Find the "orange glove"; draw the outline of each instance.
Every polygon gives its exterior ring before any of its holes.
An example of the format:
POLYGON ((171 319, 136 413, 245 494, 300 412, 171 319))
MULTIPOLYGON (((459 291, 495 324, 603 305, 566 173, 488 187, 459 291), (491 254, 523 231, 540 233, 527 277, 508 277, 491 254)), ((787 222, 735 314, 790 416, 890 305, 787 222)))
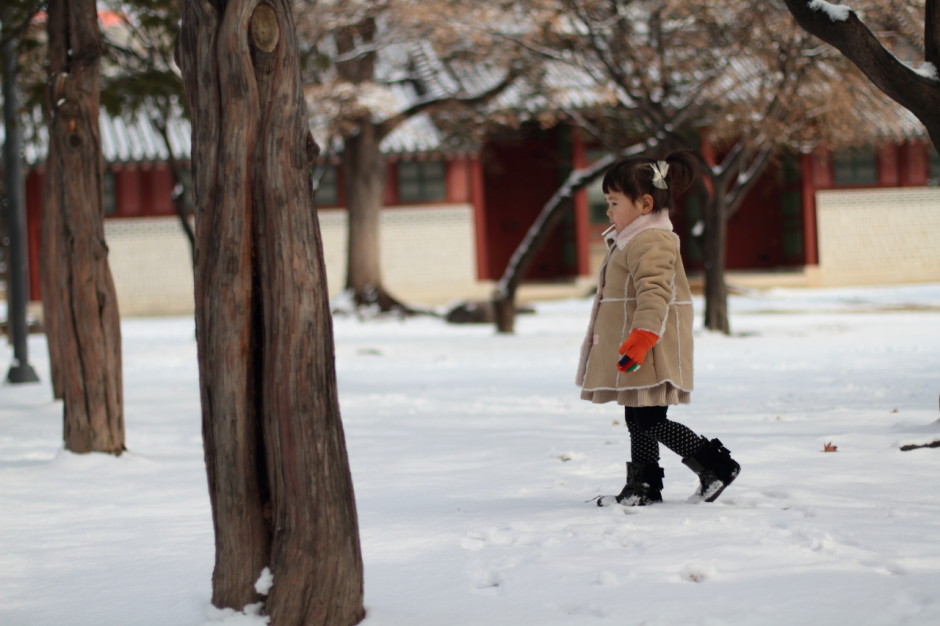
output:
POLYGON ((622 372, 627 373, 635 372, 642 365, 649 350, 657 343, 659 336, 652 332, 638 329, 633 329, 628 337, 623 343, 619 349, 619 354, 624 355, 617 365, 617 369, 622 372))

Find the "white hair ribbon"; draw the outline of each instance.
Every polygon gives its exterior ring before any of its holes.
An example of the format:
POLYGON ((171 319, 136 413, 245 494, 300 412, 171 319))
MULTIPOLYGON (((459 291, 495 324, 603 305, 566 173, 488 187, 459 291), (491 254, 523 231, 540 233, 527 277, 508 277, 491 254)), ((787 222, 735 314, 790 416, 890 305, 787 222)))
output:
POLYGON ((658 161, 650 164, 653 171, 653 175, 652 182, 655 187, 661 189, 668 189, 665 178, 668 172, 669 164, 664 161, 658 161))

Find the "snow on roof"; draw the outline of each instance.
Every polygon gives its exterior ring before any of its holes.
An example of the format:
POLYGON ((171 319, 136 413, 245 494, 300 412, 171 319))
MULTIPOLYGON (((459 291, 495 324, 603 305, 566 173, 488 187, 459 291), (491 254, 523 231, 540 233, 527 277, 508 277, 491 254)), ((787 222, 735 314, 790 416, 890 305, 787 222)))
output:
MULTIPOLYGON (((162 138, 144 110, 119 117, 113 117, 102 108, 99 113, 99 131, 104 162, 110 164, 159 162, 168 160, 169 153, 162 138)), ((39 112, 35 112, 24 119, 23 157, 26 163, 32 166, 41 164, 46 159, 48 140, 48 130, 39 112)), ((168 131, 170 146, 175 157, 182 160, 188 160, 190 149, 190 125, 188 120, 178 117, 168 121, 168 131)), ((5 141, 5 129, 0 125, 0 142, 5 141)))
POLYGON ((383 153, 396 155, 434 152, 440 150, 442 141, 439 131, 428 115, 421 114, 407 120, 387 136, 379 146, 383 153))
MULTIPOLYGON (((403 110, 423 97, 440 97, 456 93, 482 93, 502 80, 505 70, 482 63, 443 66, 425 42, 413 42, 393 50, 399 61, 393 64, 387 57, 381 65, 384 83, 371 84, 373 93, 361 86, 352 86, 358 99, 381 117, 403 110), (418 72, 403 72, 401 62, 405 57, 418 72)), ((538 87, 520 80, 508 88, 487 108, 492 112, 509 109, 524 110, 535 116, 547 109, 587 109, 610 103, 614 93, 609 85, 598 85, 588 71, 570 64, 558 62, 548 64, 538 87)), ((169 154, 162 138, 144 110, 113 118, 103 108, 98 116, 104 161, 110 164, 158 162, 167 160, 169 154)), ((381 142, 381 150, 388 155, 424 154, 443 151, 445 139, 430 116, 421 114, 404 121, 381 142)), ((910 112, 893 103, 878 102, 864 97, 856 106, 862 109, 862 117, 869 120, 872 139, 925 136, 923 126, 910 112)), ((40 112, 34 111, 24 121, 24 157, 27 164, 37 165, 46 159, 47 131, 40 112)), ((749 91, 756 89, 760 68, 744 58, 731 63, 729 74, 714 88, 749 91)), ((170 145, 175 158, 189 160, 191 129, 189 120, 178 115, 168 122, 170 145)), ((324 151, 330 139, 328 128, 329 112, 311 110, 311 130, 324 151)), ((331 152, 341 152, 342 147, 340 141, 331 147, 331 152)), ((0 124, 0 142, 4 137, 4 130, 0 124)))
MULTIPOLYGON (((99 127, 104 163, 109 164, 150 163, 167 161, 169 154, 163 139, 143 111, 126 116, 112 117, 103 108, 99 115, 99 127)), ((383 152, 390 154, 404 154, 433 152, 441 148, 441 134, 427 115, 419 115, 407 121, 385 138, 381 145, 383 152)), ((26 120, 23 144, 23 155, 25 163, 31 166, 41 165, 46 159, 48 140, 48 129, 37 114, 37 119, 26 120)), ((191 127, 188 119, 176 118, 168 122, 168 133, 172 152, 177 159, 188 161, 190 157, 191 127)), ((5 140, 5 129, 0 123, 0 144, 5 140)), ((317 136, 322 145, 325 137, 317 136)))

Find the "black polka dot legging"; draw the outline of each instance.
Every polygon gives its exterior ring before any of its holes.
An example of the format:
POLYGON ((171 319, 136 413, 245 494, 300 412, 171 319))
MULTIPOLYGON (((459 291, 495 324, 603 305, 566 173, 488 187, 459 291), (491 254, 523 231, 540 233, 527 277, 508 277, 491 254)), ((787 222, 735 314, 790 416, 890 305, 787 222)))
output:
POLYGON ((692 456, 702 444, 703 438, 684 425, 668 420, 666 416, 668 406, 654 406, 652 407, 625 407, 625 417, 631 440, 631 460, 637 463, 656 463, 659 459, 659 442, 682 457, 692 456))

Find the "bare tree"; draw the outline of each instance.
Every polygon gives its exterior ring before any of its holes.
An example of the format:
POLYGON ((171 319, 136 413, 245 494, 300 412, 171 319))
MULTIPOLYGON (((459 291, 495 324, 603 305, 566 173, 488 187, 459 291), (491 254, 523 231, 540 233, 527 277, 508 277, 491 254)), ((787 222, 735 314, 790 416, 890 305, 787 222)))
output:
POLYGON ((102 202, 102 159, 98 126, 101 41, 94 0, 50 0, 48 8, 48 90, 49 140, 44 195, 42 235, 42 297, 54 392, 63 399, 65 447, 74 452, 100 451, 118 455, 124 450, 124 424, 120 321, 104 236, 102 202))
POLYGON ((216 563, 213 575, 213 604, 237 609, 260 599, 253 583, 267 567, 275 580, 265 606, 273 624, 350 625, 363 618, 363 573, 354 496, 337 397, 332 330, 321 241, 310 182, 310 170, 318 149, 310 136, 299 71, 298 45, 291 7, 286 0, 258 3, 251 0, 234 0, 224 4, 188 0, 184 3, 178 54, 193 121, 192 153, 196 204, 196 321, 206 463, 216 542, 216 563))
POLYGON ((815 36, 835 47, 853 63, 885 94, 915 115, 925 127, 935 148, 940 149, 940 28, 940 0, 916 0, 912 2, 895 2, 885 8, 882 3, 862 3, 875 24, 889 27, 880 29, 883 37, 874 34, 851 8, 817 0, 784 0, 789 11, 800 25, 815 36), (923 15, 923 39, 913 32, 897 32, 896 28, 914 27, 912 15, 923 15), (900 59, 915 53, 923 55, 921 59, 909 58, 910 62, 922 61, 923 65, 917 69, 900 59), (888 45, 899 41, 903 46, 892 49, 888 45))
MULTIPOLYGON (((607 112, 568 112, 572 121, 588 131, 609 156, 618 153, 623 147, 655 137, 668 146, 697 144, 705 120, 723 107, 718 101, 743 80, 732 62, 752 37, 753 21, 740 8, 743 3, 721 2, 699 7, 683 2, 637 3, 626 1, 564 0, 544 5, 547 11, 556 15, 541 20, 554 27, 543 29, 541 38, 522 44, 551 64, 559 64, 584 73, 597 89, 607 88, 607 112)), ((724 283, 724 250, 727 219, 740 204, 742 185, 750 185, 766 164, 769 152, 754 145, 764 130, 753 122, 759 116, 749 111, 748 123, 740 125, 730 147, 720 153, 721 161, 703 169, 712 189, 706 208, 706 327, 728 331, 726 307, 727 289, 724 283)), ((759 86, 749 85, 747 95, 753 108, 756 91, 764 95, 759 86)), ((506 292, 497 290, 497 310, 506 292)), ((528 245, 534 238, 528 236, 522 245, 528 245)), ((499 286, 509 283, 505 275, 499 286)), ((503 304, 503 313, 512 310, 503 304)))
MULTIPOLYGON (((319 71, 308 70, 307 88, 312 107, 328 118, 330 135, 341 138, 348 223, 346 290, 356 307, 376 305, 382 311, 409 309, 385 288, 380 263, 380 210, 383 204, 387 163, 381 144, 390 134, 418 115, 480 107, 496 98, 515 82, 521 71, 506 54, 490 55, 497 43, 469 36, 458 27, 465 21, 439 19, 445 14, 478 12, 483 5, 445 0, 429 0, 422 2, 385 2, 363 1, 346 2, 324 20, 321 13, 314 13, 315 20, 305 20, 307 38, 315 43, 309 54, 313 60, 308 64, 319 71), (455 64, 479 63, 486 68, 471 77, 454 70, 455 64), (413 94, 407 101, 399 97, 405 92, 413 94)), ((336 6, 336 2, 320 2, 319 7, 336 6)))
MULTIPOLYGON (((858 82, 834 72, 831 64, 818 63, 818 52, 807 55, 807 37, 753 0, 723 0, 694 3, 675 1, 652 3, 594 0, 562 0, 544 5, 549 13, 538 21, 547 25, 538 39, 519 42, 551 64, 558 64, 585 73, 597 88, 609 88, 607 111, 568 111, 571 120, 590 132, 609 155, 645 138, 662 137, 666 146, 681 144, 700 147, 709 194, 705 207, 705 326, 711 329, 729 333, 726 284, 724 280, 728 222, 763 173, 777 150, 803 147, 826 133, 832 138, 859 128, 842 122, 834 126, 828 123, 837 114, 850 119, 837 105, 833 93, 858 82)), ((528 236, 523 245, 537 240, 528 236)))

